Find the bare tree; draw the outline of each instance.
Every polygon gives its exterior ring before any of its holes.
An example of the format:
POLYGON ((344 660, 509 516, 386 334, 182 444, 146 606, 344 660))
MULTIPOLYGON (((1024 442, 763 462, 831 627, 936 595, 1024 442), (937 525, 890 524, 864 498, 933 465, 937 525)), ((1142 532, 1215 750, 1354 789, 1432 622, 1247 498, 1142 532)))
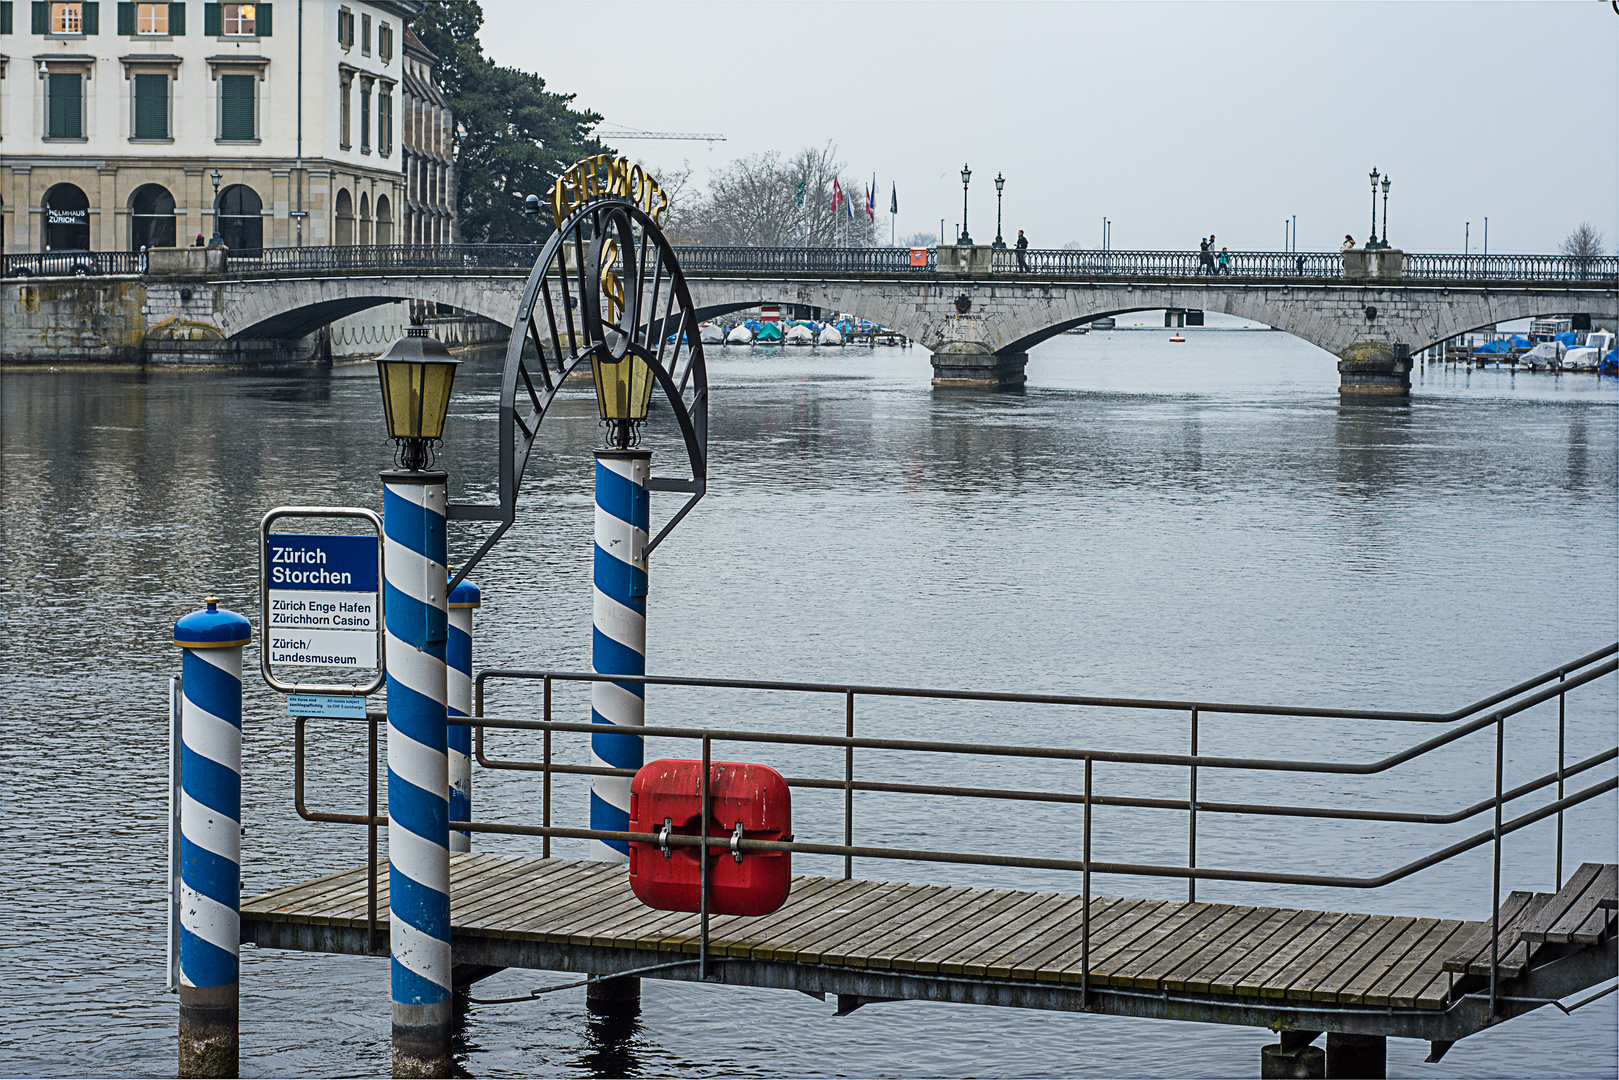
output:
POLYGON ((821 148, 808 147, 786 160, 776 151, 735 160, 711 176, 706 193, 684 195, 679 209, 672 207, 670 235, 679 243, 742 246, 871 246, 874 242, 874 220, 865 214, 865 183, 842 175, 844 167, 830 142, 821 148), (834 179, 855 213, 851 221, 846 205, 832 209, 834 179))
POLYGON ((1561 242, 1561 250, 1565 255, 1581 259, 1589 259, 1602 255, 1604 251, 1604 236, 1587 222, 1582 222, 1561 242))

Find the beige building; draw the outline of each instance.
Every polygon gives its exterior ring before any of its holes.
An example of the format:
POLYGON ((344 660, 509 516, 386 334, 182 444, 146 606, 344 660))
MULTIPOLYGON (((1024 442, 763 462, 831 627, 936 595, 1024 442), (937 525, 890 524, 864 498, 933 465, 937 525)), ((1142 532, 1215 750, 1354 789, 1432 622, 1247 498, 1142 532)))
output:
POLYGON ((297 0, 255 4, 0 0, 0 250, 18 253, 73 249, 116 250, 189 243, 214 236, 217 173, 220 236, 234 249, 275 246, 448 241, 453 234, 453 170, 449 165, 453 126, 433 78, 433 56, 418 45, 406 60, 407 22, 422 10, 421 0, 297 0), (427 181, 418 197, 407 162, 407 140, 422 148, 409 159, 427 181), (415 216, 446 221, 417 231, 415 216))

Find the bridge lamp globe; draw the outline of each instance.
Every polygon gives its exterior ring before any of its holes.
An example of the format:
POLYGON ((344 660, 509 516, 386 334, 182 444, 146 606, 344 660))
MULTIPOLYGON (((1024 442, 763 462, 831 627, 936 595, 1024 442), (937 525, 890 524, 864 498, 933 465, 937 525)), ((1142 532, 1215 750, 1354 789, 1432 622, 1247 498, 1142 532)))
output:
POLYGON ((601 420, 611 426, 614 446, 625 450, 631 445, 634 430, 646 420, 654 382, 653 372, 645 359, 628 349, 620 356, 614 357, 611 344, 604 344, 597 347, 592 357, 592 367, 597 401, 601 420))
POLYGON ((441 441, 456 368, 461 362, 452 357, 441 341, 427 335, 425 327, 411 326, 406 337, 398 339, 377 359, 386 423, 390 439, 399 446, 399 462, 405 470, 419 471, 428 467, 431 445, 441 441))

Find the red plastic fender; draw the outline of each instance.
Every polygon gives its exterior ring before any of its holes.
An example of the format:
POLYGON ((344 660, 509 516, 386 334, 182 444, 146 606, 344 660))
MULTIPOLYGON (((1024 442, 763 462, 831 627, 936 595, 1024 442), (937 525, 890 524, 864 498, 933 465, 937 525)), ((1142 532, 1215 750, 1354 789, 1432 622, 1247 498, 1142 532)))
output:
MULTIPOLYGON (((791 841, 791 795, 783 776, 767 766, 747 763, 711 762, 709 836, 727 841, 726 847, 709 849, 709 909, 712 914, 758 916, 773 913, 785 902, 791 885, 791 853, 775 851, 742 851, 737 859, 727 844, 740 824, 745 839, 791 841)), ((701 761, 663 758, 643 766, 632 780, 629 832, 659 833, 667 822, 673 835, 699 836, 701 813, 701 761)), ((650 908, 694 912, 701 910, 701 866, 697 847, 670 845, 666 853, 657 843, 630 843, 630 881, 635 895, 650 908)))

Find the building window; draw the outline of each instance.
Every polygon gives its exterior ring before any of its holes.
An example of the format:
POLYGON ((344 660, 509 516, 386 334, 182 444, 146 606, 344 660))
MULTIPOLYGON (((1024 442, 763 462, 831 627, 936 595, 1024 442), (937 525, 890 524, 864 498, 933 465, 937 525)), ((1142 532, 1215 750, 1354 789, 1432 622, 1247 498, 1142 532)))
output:
POLYGON ((50 34, 76 35, 84 34, 84 4, 80 2, 54 2, 50 8, 50 34))
POLYGON ((45 215, 45 250, 87 250, 89 246, 88 199, 83 190, 70 183, 62 183, 54 186, 46 193, 42 205, 45 215))
POLYGON ((360 105, 360 142, 361 152, 367 154, 371 153, 371 93, 372 83, 370 79, 361 78, 360 105))
POLYGON ((390 24, 383 22, 378 26, 378 53, 381 60, 385 64, 391 61, 393 54, 393 31, 390 24))
POLYGON ((352 78, 346 75, 342 79, 340 93, 340 148, 346 150, 350 148, 352 82, 352 78))
POLYGON ((372 17, 368 14, 361 14, 361 31, 360 35, 361 51, 363 55, 371 55, 371 31, 372 17))
POLYGON ((379 195, 376 201, 375 239, 376 245, 385 246, 393 243, 391 206, 389 198, 385 195, 379 195))
POLYGON ((77 73, 61 73, 51 72, 46 84, 47 139, 84 139, 84 75, 77 73))
POLYGON ((169 3, 138 3, 136 7, 136 34, 141 35, 152 35, 165 36, 170 34, 169 19, 169 3))
POLYGON ((345 50, 352 48, 354 36, 354 20, 352 11, 344 8, 338 11, 338 44, 345 50))
POLYGON ((132 135, 134 139, 166 140, 170 137, 169 126, 169 76, 161 73, 140 73, 133 76, 132 82, 134 94, 132 135))
POLYGON ((220 92, 220 108, 219 139, 225 141, 251 141, 257 138, 255 107, 256 77, 252 75, 229 74, 219 76, 220 92))
POLYGON ((131 250, 137 251, 144 247, 174 247, 176 239, 175 202, 171 193, 161 185, 149 184, 136 189, 131 199, 131 250))
POLYGON ((223 36, 239 36, 252 37, 258 35, 256 4, 247 4, 227 3, 222 5, 223 23, 223 36))
POLYGON ((392 118, 393 110, 391 87, 385 86, 379 89, 377 110, 378 138, 378 152, 381 157, 386 158, 391 155, 393 132, 392 118))
POLYGON ((263 247, 262 201, 255 191, 246 185, 239 184, 224 188, 219 197, 219 228, 227 247, 233 250, 257 250, 263 247))
POLYGON ((335 215, 336 219, 336 244, 340 246, 349 246, 354 244, 355 224, 353 202, 349 192, 345 189, 340 189, 336 201, 335 215))

